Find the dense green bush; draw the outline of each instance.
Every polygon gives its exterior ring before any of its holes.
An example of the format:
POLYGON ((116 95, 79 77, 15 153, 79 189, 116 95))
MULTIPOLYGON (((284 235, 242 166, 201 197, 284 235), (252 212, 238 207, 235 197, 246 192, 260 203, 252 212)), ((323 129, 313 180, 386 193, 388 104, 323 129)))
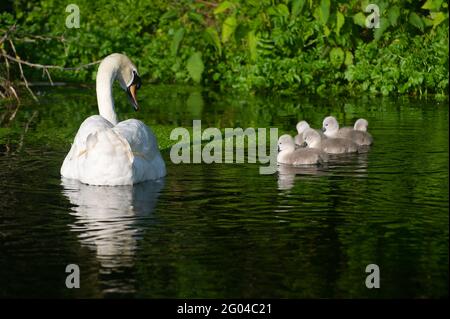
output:
MULTIPOLYGON (((77 0, 81 15, 81 28, 68 30, 65 26, 67 0, 41 0, 34 3, 24 0, 9 0, 10 8, 0 16, 0 30, 15 22, 19 27, 17 33, 63 37, 63 42, 56 38, 35 42, 21 42, 16 45, 22 58, 39 63, 73 66, 97 60, 112 52, 124 52, 133 58, 143 76, 155 82, 172 83, 199 83, 224 89, 233 88, 239 91, 293 93, 353 94, 367 92, 386 95, 393 94, 423 94, 427 93, 448 94, 448 4, 441 0, 416 1, 412 0, 371 1, 380 7, 380 29, 369 29, 364 24, 370 13, 363 12, 370 1, 291 0, 279 1, 259 0, 239 1, 235 0, 221 1, 145 1, 77 0)), ((54 73, 55 77, 67 80, 89 80, 93 78, 95 68, 83 71, 54 73)), ((35 73, 33 77, 40 77, 42 73, 35 73)))

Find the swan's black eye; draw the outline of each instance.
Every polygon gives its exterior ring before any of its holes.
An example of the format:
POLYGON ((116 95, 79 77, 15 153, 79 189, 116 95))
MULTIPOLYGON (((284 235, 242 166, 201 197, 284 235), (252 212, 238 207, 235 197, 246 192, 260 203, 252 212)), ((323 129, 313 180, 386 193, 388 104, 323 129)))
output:
POLYGON ((135 70, 134 72, 133 70, 133 77, 132 84, 135 84, 136 85, 136 89, 140 89, 141 85, 141 79, 135 70))

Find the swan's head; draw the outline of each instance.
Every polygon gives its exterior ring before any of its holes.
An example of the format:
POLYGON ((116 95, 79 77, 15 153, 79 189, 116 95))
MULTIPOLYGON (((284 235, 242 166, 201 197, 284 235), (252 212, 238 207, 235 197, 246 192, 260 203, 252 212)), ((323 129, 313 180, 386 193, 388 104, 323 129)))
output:
POLYGON ((321 144, 321 137, 319 133, 315 130, 310 128, 306 130, 305 131, 303 134, 304 141, 305 141, 303 146, 305 147, 314 148, 320 148, 321 144))
POLYGON ((99 67, 98 73, 105 72, 109 70, 114 70, 115 78, 119 83, 122 89, 126 90, 130 102, 136 111, 140 108, 137 101, 137 91, 141 85, 141 81, 136 67, 126 55, 117 53, 114 53, 104 58, 99 67))
POLYGON ((368 125, 368 121, 365 119, 361 118, 357 120, 354 125, 354 130, 357 130, 367 132, 368 125))
POLYGON ((287 150, 292 151, 296 150, 295 149, 295 143, 293 139, 290 135, 286 134, 283 135, 278 138, 278 150, 281 151, 287 150))
POLYGON ((304 131, 305 132, 306 129, 310 128, 309 124, 305 121, 301 121, 297 123, 296 127, 298 134, 302 135, 304 131))
POLYGON ((323 125, 322 130, 326 136, 331 136, 337 133, 339 129, 339 125, 336 119, 332 116, 327 116, 323 121, 323 125))

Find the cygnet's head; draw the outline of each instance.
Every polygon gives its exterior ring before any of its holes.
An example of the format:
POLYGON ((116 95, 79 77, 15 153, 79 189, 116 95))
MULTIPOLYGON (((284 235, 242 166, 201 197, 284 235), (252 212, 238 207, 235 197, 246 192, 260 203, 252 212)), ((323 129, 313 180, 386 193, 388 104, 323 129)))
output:
POLYGON ((333 135, 337 133, 339 129, 339 125, 336 119, 332 116, 328 116, 323 120, 323 124, 322 131, 323 131, 325 135, 329 136, 333 135))
POLYGON ((98 81, 99 82, 106 81, 108 76, 112 73, 118 81, 122 89, 126 91, 130 102, 136 111, 140 108, 137 101, 137 91, 141 85, 141 81, 136 67, 126 55, 118 53, 113 53, 103 59, 99 67, 97 75, 97 85, 99 85, 98 81))
POLYGON ((296 128, 299 135, 302 135, 306 129, 310 128, 310 125, 305 121, 301 121, 297 123, 296 128))
POLYGON ((361 118, 357 120, 354 125, 354 130, 362 131, 367 132, 368 125, 368 121, 365 119, 361 118))
POLYGON ((320 148, 321 146, 321 137, 319 133, 315 130, 310 128, 311 129, 307 129, 303 134, 304 142, 305 145, 303 146, 310 148, 320 148))
POLYGON ((294 151, 295 149, 295 145, 294 140, 290 135, 286 134, 283 135, 278 138, 278 150, 281 151, 289 150, 290 151, 294 151))

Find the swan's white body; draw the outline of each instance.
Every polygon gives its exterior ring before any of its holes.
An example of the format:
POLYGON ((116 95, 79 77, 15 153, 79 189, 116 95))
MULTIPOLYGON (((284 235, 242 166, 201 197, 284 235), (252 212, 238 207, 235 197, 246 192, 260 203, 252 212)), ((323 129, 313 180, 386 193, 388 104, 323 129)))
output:
POLYGON ((157 140, 152 131, 141 121, 132 119, 117 123, 117 116, 114 110, 114 103, 112 93, 112 82, 117 78, 123 87, 128 85, 133 74, 128 75, 129 71, 137 72, 135 67, 126 56, 119 54, 112 54, 104 59, 99 67, 96 82, 97 97, 100 114, 91 116, 82 123, 76 135, 71 148, 65 159, 61 169, 61 175, 66 178, 75 179, 89 185, 129 185, 149 180, 158 179, 166 175, 165 165, 158 148, 157 140))

